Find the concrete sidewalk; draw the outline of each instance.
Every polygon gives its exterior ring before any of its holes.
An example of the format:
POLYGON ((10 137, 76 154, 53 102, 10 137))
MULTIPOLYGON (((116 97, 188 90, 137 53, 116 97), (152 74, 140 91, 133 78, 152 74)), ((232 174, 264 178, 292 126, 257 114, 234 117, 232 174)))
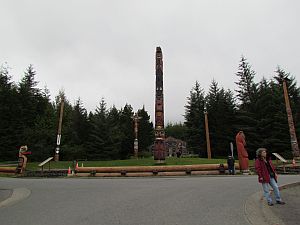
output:
POLYGON ((299 224, 300 218, 300 210, 299 206, 300 200, 300 182, 291 184, 280 187, 282 199, 287 203, 283 205, 274 204, 274 206, 268 206, 265 199, 262 198, 263 192, 258 192, 249 197, 246 202, 244 208, 245 216, 249 223, 253 225, 292 225, 299 224))
POLYGON ((25 188, 16 188, 12 190, 6 189, 0 189, 0 208, 3 207, 12 205, 25 199, 30 196, 31 192, 29 189, 25 188))
POLYGON ((271 207, 272 212, 280 219, 284 222, 285 225, 291 225, 300 224, 300 206, 299 208, 300 202, 300 183, 297 183, 297 185, 291 186, 287 188, 282 190, 281 193, 283 200, 287 203, 284 205, 276 205, 275 203, 274 207, 271 207))

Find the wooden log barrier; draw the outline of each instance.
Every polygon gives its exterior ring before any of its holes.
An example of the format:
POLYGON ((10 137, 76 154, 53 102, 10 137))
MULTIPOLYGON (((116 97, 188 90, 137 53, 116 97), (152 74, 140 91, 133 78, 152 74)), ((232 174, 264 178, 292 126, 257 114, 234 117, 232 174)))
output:
MULTIPOLYGON (((122 175, 121 173, 98 173, 94 174, 86 173, 77 173, 76 176, 79 177, 141 177, 160 176, 184 176, 188 174, 185 172, 163 172, 157 173, 155 176, 153 173, 147 172, 141 173, 143 172, 132 172, 130 173, 126 173, 126 175, 122 175)), ((219 171, 215 170, 212 170, 208 171, 193 171, 192 170, 191 175, 216 175, 220 174, 219 171)))
POLYGON ((16 167, 0 167, 0 172, 3 173, 16 173, 16 167))
POLYGON ((122 175, 121 173, 98 173, 94 174, 86 173, 77 173, 76 176, 81 177, 146 177, 153 176, 153 173, 149 173, 145 172, 146 173, 126 173, 126 175, 122 175))
MULTIPOLYGON (((220 164, 201 164, 197 165, 187 165, 165 166, 140 166, 118 167, 76 167, 76 176, 85 177, 89 176, 104 177, 117 177, 124 176, 128 177, 133 176, 137 177, 144 176, 171 176, 194 175, 214 175, 219 173, 220 164)), ((227 164, 224 164, 224 170, 228 169, 227 164)), ((240 167, 236 163, 235 168, 237 169, 240 167)))
POLYGON ((220 172, 216 170, 212 171, 193 171, 192 170, 191 175, 216 175, 220 174, 220 172))

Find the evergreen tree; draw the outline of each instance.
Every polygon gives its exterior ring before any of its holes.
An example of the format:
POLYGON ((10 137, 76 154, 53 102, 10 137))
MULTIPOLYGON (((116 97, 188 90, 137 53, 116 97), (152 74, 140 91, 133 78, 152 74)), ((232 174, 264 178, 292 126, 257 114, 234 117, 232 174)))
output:
POLYGON ((257 133, 259 134, 258 138, 255 142, 255 145, 259 147, 260 146, 268 148, 271 151, 281 152, 284 149, 280 149, 283 147, 282 138, 284 134, 283 130, 286 130, 288 124, 283 124, 283 105, 280 99, 280 94, 279 89, 277 85, 275 85, 273 81, 269 82, 263 78, 258 87, 258 92, 257 111, 256 116, 258 121, 257 128, 257 133))
POLYGON ((106 105, 104 98, 102 98, 100 104, 96 109, 95 114, 90 114, 91 128, 91 130, 88 144, 87 155, 88 160, 100 160, 109 159, 109 154, 106 150, 106 145, 108 138, 107 110, 106 105))
POLYGON ((257 85, 254 81, 255 73, 251 68, 251 67, 244 56, 242 56, 241 59, 239 66, 238 72, 235 74, 238 76, 239 80, 238 82, 234 82, 238 85, 237 94, 238 92, 237 96, 240 101, 240 106, 239 108, 243 110, 244 109, 253 111, 254 110, 252 107, 254 103, 255 105, 256 97, 257 85))
POLYGON ((19 142, 16 137, 15 132, 18 125, 17 121, 18 117, 18 111, 15 109, 18 107, 17 96, 17 92, 16 85, 11 81, 11 77, 9 73, 9 68, 7 64, 5 64, 0 67, 0 116, 0 161, 5 160, 16 160, 18 151, 19 142))
POLYGON ((199 154, 200 157, 204 157, 206 155, 205 146, 205 140, 204 117, 204 109, 205 101, 204 92, 199 83, 196 81, 195 85, 190 92, 190 96, 186 99, 188 99, 187 105, 185 107, 185 124, 187 128, 187 147, 189 151, 195 154, 199 154))
POLYGON ((140 118, 138 126, 138 135, 139 145, 139 149, 140 153, 142 151, 144 152, 149 151, 149 147, 154 143, 154 129, 153 124, 154 123, 150 122, 150 116, 147 111, 146 112, 144 105, 143 108, 138 110, 138 115, 140 118))
POLYGON ((248 153, 250 153, 250 158, 255 156, 255 152, 257 148, 256 142, 259 140, 259 135, 257 131, 258 122, 256 117, 257 107, 256 109, 257 93, 257 85, 254 81, 255 72, 251 68, 251 67, 245 58, 242 56, 237 74, 239 81, 235 83, 238 85, 237 96, 239 100, 238 109, 236 116, 237 120, 235 125, 236 133, 240 130, 244 131, 246 137, 247 147, 248 153))
POLYGON ((186 125, 185 125, 180 122, 181 123, 176 123, 174 124, 170 123, 169 122, 165 128, 166 137, 170 137, 170 136, 181 140, 186 141, 187 135, 186 137, 187 129, 186 125))
POLYGON ((86 151, 86 145, 88 140, 90 129, 90 125, 88 119, 87 112, 83 105, 82 101, 78 98, 75 104, 72 108, 72 113, 70 116, 70 130, 69 141, 66 146, 65 144, 64 147, 64 159, 72 160, 77 159, 85 159, 87 158, 86 151))
POLYGON ((121 108, 120 117, 120 128, 123 135, 121 146, 121 150, 119 154, 120 155, 120 159, 125 159, 129 157, 131 155, 133 155, 134 143, 134 133, 133 122, 132 118, 134 113, 133 114, 133 109, 131 105, 126 104, 122 110, 121 108))
POLYGON ((89 124, 88 123, 87 111, 83 106, 83 104, 80 98, 78 98, 73 109, 72 117, 71 122, 71 131, 72 129, 71 138, 71 143, 77 145, 83 145, 87 139, 88 135, 89 124))
MULTIPOLYGON (((72 107, 62 90, 56 98, 55 102, 51 102, 48 89, 41 90, 37 87, 38 83, 35 79, 36 73, 32 65, 27 68, 20 82, 16 85, 11 79, 8 66, 0 66, 0 160, 16 160, 19 147, 26 144, 32 152, 30 159, 34 161, 41 161, 54 154, 60 109, 60 99, 64 97, 64 110, 62 127, 61 160, 85 159, 94 160, 125 159, 133 155, 134 132, 133 123, 133 108, 127 104, 120 111, 114 106, 107 110, 106 102, 103 98, 95 112, 88 115, 79 98, 72 107)), ((254 81, 255 73, 245 58, 242 56, 238 70, 237 93, 238 105, 234 100, 233 93, 219 86, 216 81, 212 81, 208 94, 204 97, 204 92, 197 81, 192 88, 185 107, 184 124, 168 124, 165 129, 166 135, 187 141, 188 150, 202 157, 206 157, 206 150, 204 120, 204 107, 207 106, 212 152, 213 156, 226 156, 229 150, 229 142, 234 142, 235 135, 239 130, 243 130, 246 136, 247 148, 251 160, 255 155, 255 150, 259 147, 266 147, 272 152, 277 152, 291 158, 291 148, 289 131, 282 86, 282 79, 287 78, 290 103, 297 135, 300 133, 300 89, 297 85, 295 78, 282 69, 278 67, 274 78, 270 80, 264 78, 257 85, 254 81)), ((137 111, 140 118, 138 135, 140 152, 147 151, 154 140, 154 129, 147 111, 143 108, 137 111)))
POLYGON ((235 105, 232 92, 230 90, 226 91, 223 88, 219 89, 217 81, 213 80, 210 86, 209 92, 206 98, 206 106, 208 114, 209 129, 210 135, 210 141, 212 149, 212 156, 226 156, 230 153, 229 144, 231 142, 235 143, 235 131, 232 125, 235 123, 235 115, 236 117, 235 109, 235 105))
POLYGON ((18 97, 19 102, 17 106, 18 106, 17 111, 19 115, 17 122, 18 122, 18 129, 16 130, 18 139, 21 143, 18 145, 23 145, 27 144, 29 148, 32 146, 31 135, 31 131, 34 127, 35 119, 39 112, 37 110, 37 98, 39 94, 40 90, 36 87, 37 85, 37 81, 35 81, 36 71, 34 70, 32 65, 30 65, 25 72, 25 73, 19 84, 18 91, 19 92, 18 97))
POLYGON ((40 97, 39 101, 40 113, 36 116, 34 126, 32 130, 31 128, 30 134, 30 138, 32 143, 30 147, 33 154, 29 157, 33 161, 43 161, 48 157, 54 154, 54 150, 55 136, 56 127, 55 126, 56 118, 54 105, 51 103, 50 98, 49 91, 45 88, 40 97))
POLYGON ((36 72, 31 64, 25 72, 25 73, 18 86, 18 101, 17 106, 15 109, 17 113, 18 117, 16 119, 17 128, 15 131, 15 136, 18 141, 19 146, 27 144, 32 153, 31 159, 36 160, 41 160, 45 157, 49 156, 50 147, 49 146, 51 139, 49 135, 52 130, 53 126, 53 113, 48 93, 48 90, 43 91, 37 87, 38 82, 35 80, 36 72))
POLYGON ((122 152, 122 146, 123 134, 120 128, 120 113, 116 108, 114 105, 109 111, 107 116, 108 132, 108 138, 106 143, 105 144, 104 151, 106 154, 108 159, 120 159, 120 156, 122 152))

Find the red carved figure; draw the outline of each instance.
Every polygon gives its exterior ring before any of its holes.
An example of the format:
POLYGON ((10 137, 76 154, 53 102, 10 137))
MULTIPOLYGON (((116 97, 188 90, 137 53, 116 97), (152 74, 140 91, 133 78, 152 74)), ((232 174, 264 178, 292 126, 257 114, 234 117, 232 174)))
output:
POLYGON ((25 146, 21 146, 19 150, 19 161, 18 165, 17 170, 16 172, 20 174, 22 174, 25 170, 27 163, 27 159, 26 155, 30 155, 32 153, 28 151, 28 148, 26 144, 25 146))
POLYGON ((237 135, 236 136, 236 143, 238 155, 240 170, 243 172, 248 172, 249 168, 248 164, 249 158, 248 160, 248 155, 247 151, 245 147, 246 145, 245 136, 243 132, 244 131, 239 131, 237 135))

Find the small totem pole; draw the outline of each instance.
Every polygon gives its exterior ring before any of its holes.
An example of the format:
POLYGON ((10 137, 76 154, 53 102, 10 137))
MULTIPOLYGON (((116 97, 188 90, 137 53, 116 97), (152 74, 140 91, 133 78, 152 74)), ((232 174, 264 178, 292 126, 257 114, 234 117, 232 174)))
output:
POLYGON ((207 155, 208 159, 211 159, 211 153, 210 138, 209 133, 208 118, 208 113, 206 107, 204 108, 205 124, 206 137, 207 151, 207 155))
POLYGON ((136 114, 132 117, 134 122, 134 131, 135 135, 134 146, 134 154, 135 158, 138 158, 138 124, 139 120, 143 117, 139 117, 137 113, 134 113, 136 114))
POLYGON ((27 145, 23 146, 21 146, 19 150, 19 157, 18 164, 17 168, 16 173, 21 174, 24 172, 27 164, 27 156, 25 155, 30 155, 31 153, 28 149, 27 145))
POLYGON ((58 128, 57 141, 57 146, 55 150, 55 154, 54 159, 55 161, 59 161, 59 157, 60 145, 61 138, 62 122, 63 117, 64 103, 64 97, 62 94, 61 96, 60 113, 58 128))

